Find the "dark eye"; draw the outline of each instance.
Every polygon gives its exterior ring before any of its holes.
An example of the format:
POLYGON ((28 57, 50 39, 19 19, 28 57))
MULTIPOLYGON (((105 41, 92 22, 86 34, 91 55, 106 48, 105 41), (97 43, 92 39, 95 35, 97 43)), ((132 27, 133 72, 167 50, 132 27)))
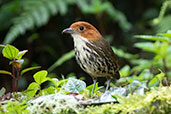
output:
POLYGON ((83 28, 85 27, 81 26, 78 28, 82 31, 85 29, 83 28))

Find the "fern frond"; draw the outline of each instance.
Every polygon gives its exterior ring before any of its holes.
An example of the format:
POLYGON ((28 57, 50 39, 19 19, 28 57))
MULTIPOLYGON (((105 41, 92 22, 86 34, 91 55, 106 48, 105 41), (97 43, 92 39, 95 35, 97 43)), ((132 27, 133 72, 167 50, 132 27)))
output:
MULTIPOLYGON (((30 30, 34 28, 35 27, 39 27, 47 23, 51 15, 55 15, 58 11, 58 7, 60 3, 61 5, 62 0, 23 0, 25 1, 20 1, 20 5, 21 3, 24 11, 19 17, 16 17, 13 21, 14 24, 13 25, 10 29, 3 43, 3 44, 7 44, 10 43, 15 40, 16 37, 21 34, 24 34, 26 30, 30 30)), ((60 13, 62 14, 66 13, 66 9, 62 10, 61 11, 60 13)), ((63 3, 63 7, 64 6, 67 5, 63 3)), ((59 8, 62 9, 63 9, 64 8, 59 8)))
POLYGON ((21 34, 23 34, 27 31, 25 30, 30 30, 34 28, 35 27, 39 27, 46 24, 51 16, 57 14, 58 12, 62 15, 64 15, 68 10, 68 5, 71 5, 76 4, 80 9, 83 13, 89 13, 94 14, 106 12, 111 18, 115 23, 117 20, 120 26, 123 30, 128 30, 131 26, 131 25, 126 19, 125 15, 121 12, 117 10, 113 7, 112 3, 108 2, 109 1, 96 0, 90 1, 92 0, 75 0, 77 1, 71 0, 18 0, 19 4, 21 4, 23 10, 21 10, 21 15, 20 15, 13 20, 13 24, 6 36, 4 42, 3 40, 3 44, 7 44, 10 43, 15 40, 15 38, 21 34))
POLYGON ((171 15, 168 15, 164 17, 163 18, 160 22, 161 23, 158 23, 155 27, 155 28, 158 34, 159 33, 163 33, 167 31, 167 30, 171 30, 171 15))
POLYGON ((77 3, 80 8, 83 11, 81 12, 92 14, 100 13, 104 12, 109 15, 109 16, 114 22, 118 22, 122 30, 123 29, 125 31, 129 30, 131 27, 131 25, 127 20, 124 14, 118 10, 116 10, 112 4, 108 1, 96 0, 77 0, 77 3))
POLYGON ((166 14, 166 9, 169 7, 171 7, 171 0, 166 0, 162 5, 160 12, 158 17, 153 20, 153 22, 156 26, 156 24, 160 23, 160 20, 161 22, 164 17, 165 12, 166 14))

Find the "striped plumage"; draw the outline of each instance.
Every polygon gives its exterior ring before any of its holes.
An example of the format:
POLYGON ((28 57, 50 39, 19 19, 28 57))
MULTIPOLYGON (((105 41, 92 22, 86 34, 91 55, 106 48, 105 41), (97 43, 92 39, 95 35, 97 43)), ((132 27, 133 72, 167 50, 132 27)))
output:
MULTIPOLYGON (((77 62, 84 71, 86 72, 93 78, 94 82, 94 86, 98 77, 106 77, 108 81, 106 89, 107 90, 109 86, 110 80, 111 79, 119 79, 120 77, 119 72, 118 61, 116 56, 110 46, 103 38, 96 28, 90 24, 86 22, 81 22, 76 22, 71 25, 70 28, 65 29, 63 32, 68 33, 70 33, 73 38, 74 42, 75 55, 77 62)), ((93 90, 92 93, 94 92, 94 88, 93 86, 93 90)))

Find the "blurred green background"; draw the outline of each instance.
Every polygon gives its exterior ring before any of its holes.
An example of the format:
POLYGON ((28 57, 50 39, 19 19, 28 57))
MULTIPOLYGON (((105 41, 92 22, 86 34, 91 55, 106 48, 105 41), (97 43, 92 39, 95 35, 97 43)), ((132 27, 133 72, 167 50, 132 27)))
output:
MULTIPOLYGON (((62 30, 70 26, 73 22, 81 20, 86 21, 94 25, 101 33, 104 37, 111 45, 120 50, 119 52, 123 51, 122 55, 126 55, 125 52, 133 54, 128 57, 119 57, 119 63, 121 68, 126 65, 133 66, 133 64, 129 61, 132 57, 137 55, 143 58, 147 59, 151 59, 154 55, 154 54, 143 52, 139 49, 133 46, 133 44, 140 40, 133 38, 133 35, 144 34, 150 34, 154 35, 158 33, 166 32, 167 30, 171 29, 171 19, 170 10, 166 10, 167 6, 171 6, 171 3, 166 4, 166 0, 0 0, 0 44, 12 44, 20 50, 28 49, 28 53, 24 56, 25 62, 23 68, 34 66, 41 66, 41 69, 49 69, 50 75, 48 76, 60 78, 68 76, 76 76, 77 78, 84 77, 87 84, 91 84, 92 80, 90 76, 83 71, 77 64, 76 62, 72 52, 68 54, 68 55, 61 59, 60 58, 65 54, 69 52, 73 49, 73 42, 71 36, 61 34, 62 30), (52 68, 52 65, 60 59, 56 66, 52 68), (160 12, 163 7, 166 11, 160 12), (70 60, 65 61, 66 57, 70 60)), ((24 90, 31 81, 32 83, 32 76, 35 71, 31 71, 33 72, 28 73, 20 80, 19 85, 20 90, 24 90)), ((0 87, 4 86, 9 91, 11 88, 11 77, 3 75, 0 78, 0 87)), ((0 69, 10 71, 11 67, 8 63, 9 61, 0 54, 0 69)), ((104 78, 100 79, 100 84, 103 85, 104 78)))

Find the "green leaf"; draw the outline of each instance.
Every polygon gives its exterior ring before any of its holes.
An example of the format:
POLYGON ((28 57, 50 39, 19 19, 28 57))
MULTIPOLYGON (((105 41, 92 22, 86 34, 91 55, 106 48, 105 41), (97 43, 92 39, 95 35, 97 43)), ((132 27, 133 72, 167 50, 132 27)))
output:
POLYGON ((3 50, 2 52, 4 57, 5 57, 11 60, 13 59, 17 59, 17 58, 19 51, 18 49, 11 45, 7 45, 3 50))
POLYGON ((34 79, 39 85, 48 80, 47 79, 46 77, 48 73, 46 70, 41 70, 43 71, 40 71, 36 73, 33 75, 34 79))
POLYGON ((41 96, 42 95, 55 94, 56 88, 52 86, 51 86, 47 88, 46 88, 41 91, 40 92, 41 96))
POLYGON ((145 51, 152 52, 156 53, 156 47, 155 49, 154 43, 150 42, 142 42, 140 43, 135 43, 134 46, 141 49, 145 51))
POLYGON ((165 73, 161 72, 161 73, 156 75, 149 83, 148 86, 150 87, 157 86, 158 85, 161 80, 162 82, 164 75, 165 77, 165 73))
POLYGON ((162 43, 159 49, 158 48, 158 52, 155 58, 153 59, 157 59, 156 60, 161 58, 165 58, 167 54, 168 46, 169 48, 169 43, 162 43))
POLYGON ((24 51, 19 51, 18 56, 17 54, 17 59, 21 59, 23 55, 27 52, 29 51, 27 50, 22 50, 24 51))
POLYGON ((5 47, 5 45, 0 45, 0 47, 5 47))
POLYGON ((67 83, 65 87, 65 90, 73 93, 78 93, 84 89, 85 87, 86 89, 86 83, 83 81, 76 79, 70 78, 67 83))
POLYGON ((3 86, 0 91, 0 97, 4 95, 6 90, 3 86))
POLYGON ((60 58, 50 67, 48 69, 49 72, 53 71, 54 69, 62 64, 66 61, 74 57, 74 50, 71 50, 71 51, 65 54, 60 58))
POLYGON ((158 81, 157 77, 155 77, 149 82, 148 86, 150 87, 157 86, 159 83, 159 79, 158 81))
POLYGON ((37 69, 42 67, 39 66, 35 66, 37 67, 32 67, 24 69, 21 71, 21 76, 25 73, 32 70, 37 69))
POLYGON ((55 87, 59 87, 61 85, 65 84, 68 80, 67 79, 64 79, 62 80, 57 81, 56 85, 55 83, 55 87))
POLYGON ((171 33, 161 33, 163 34, 158 34, 161 36, 171 38, 171 33))
POLYGON ((159 36, 145 35, 136 35, 133 37, 138 38, 149 40, 158 41, 167 42, 171 42, 171 38, 170 40, 168 37, 159 36))
POLYGON ((149 69, 146 69, 144 70, 140 73, 138 77, 140 81, 149 80, 151 80, 153 78, 153 74, 151 73, 149 69))
POLYGON ((112 47, 112 49, 116 54, 117 56, 127 59, 135 59, 139 56, 135 54, 136 55, 128 53, 127 53, 120 49, 116 49, 115 47, 112 47))
POLYGON ((164 76, 165 76, 165 72, 164 74, 161 70, 161 73, 156 75, 156 77, 160 80, 158 81, 162 81, 164 76))
POLYGON ((32 82, 28 87, 26 91, 28 93, 26 94, 33 97, 39 89, 40 86, 38 86, 40 85, 35 82, 32 82))
POLYGON ((0 74, 5 74, 12 75, 11 72, 3 70, 0 70, 0 74))
MULTIPOLYGON (((88 92, 91 93, 92 93, 93 85, 95 84, 92 84, 88 86, 85 88, 90 91, 88 92)), ((98 81, 95 86, 94 93, 98 92, 96 91, 102 88, 104 87, 100 86, 102 87, 98 87, 98 81)))
POLYGON ((47 77, 47 81, 48 81, 52 82, 55 86, 56 88, 57 86, 57 84, 59 80, 56 78, 51 78, 47 77))
POLYGON ((125 66, 119 71, 121 75, 121 77, 129 76, 130 74, 130 67, 127 65, 125 66))

